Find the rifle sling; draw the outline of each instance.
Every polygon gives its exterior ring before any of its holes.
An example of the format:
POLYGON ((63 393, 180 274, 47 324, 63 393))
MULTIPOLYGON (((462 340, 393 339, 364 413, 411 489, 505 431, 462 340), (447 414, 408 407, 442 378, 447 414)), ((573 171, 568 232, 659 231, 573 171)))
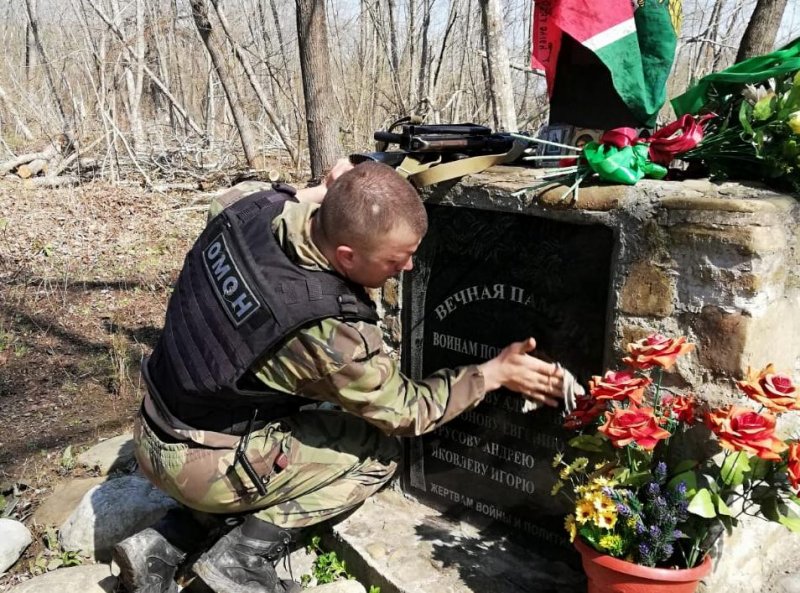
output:
POLYGON ((511 149, 507 152, 502 154, 477 156, 432 166, 433 163, 420 164, 410 157, 406 157, 398 170, 402 175, 407 171, 407 178, 415 187, 420 188, 467 175, 481 172, 495 165, 510 163, 518 159, 526 148, 526 144, 515 141, 511 149), (419 169, 415 172, 411 170, 416 167, 406 161, 414 161, 419 169))

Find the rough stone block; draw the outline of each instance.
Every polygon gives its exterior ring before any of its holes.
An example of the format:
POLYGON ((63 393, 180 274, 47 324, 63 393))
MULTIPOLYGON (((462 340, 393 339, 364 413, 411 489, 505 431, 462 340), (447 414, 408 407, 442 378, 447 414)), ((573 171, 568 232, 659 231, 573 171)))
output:
POLYGON ((795 293, 782 299, 768 307, 762 315, 752 318, 742 354, 742 365, 743 371, 748 366, 761 368, 771 361, 778 369, 791 374, 795 368, 795 362, 800 351, 800 318, 798 314, 800 310, 800 294, 795 293))
POLYGON ((398 493, 386 490, 366 501, 358 510, 334 526, 335 549, 346 560, 348 568, 362 582, 380 586, 382 593, 523 593, 529 591, 585 591, 584 577, 581 572, 560 561, 547 560, 503 538, 484 536, 479 528, 449 520, 433 509, 404 498, 398 493))
POLYGON ((743 376, 748 367, 761 368, 770 362, 785 372, 793 372, 797 354, 800 350, 800 320, 795 316, 800 307, 799 298, 785 298, 766 309, 760 316, 749 316, 738 312, 728 312, 716 306, 706 306, 691 324, 698 341, 697 355, 701 366, 721 375, 735 377, 743 376))
POLYGON ((667 271, 651 262, 641 261, 635 263, 631 268, 620 293, 619 306, 620 310, 628 315, 639 316, 666 317, 672 314, 674 310, 675 291, 674 284, 667 271))
POLYGON ((78 463, 84 466, 98 469, 101 475, 106 475, 113 471, 125 469, 133 462, 135 446, 132 433, 115 436, 101 442, 78 456, 78 463))
POLYGON ((683 248, 696 249, 708 252, 718 250, 720 246, 734 248, 739 255, 747 256, 762 255, 786 249, 786 239, 782 229, 773 227, 739 226, 720 228, 709 228, 695 224, 686 224, 672 227, 668 230, 673 243, 673 248, 683 248))
POLYGON ((577 204, 573 202, 572 192, 563 199, 562 198, 569 188, 568 186, 559 185, 542 193, 538 198, 538 204, 559 208, 576 208, 584 210, 607 211, 618 208, 626 193, 625 189, 618 186, 592 186, 579 189, 577 204))
POLYGON ((400 307, 400 289, 401 285, 398 279, 394 278, 390 278, 385 283, 382 290, 382 298, 384 303, 387 308, 394 309, 400 307))
POLYGON ((60 526, 67 520, 87 492, 94 487, 104 482, 106 478, 102 477, 92 477, 94 478, 72 479, 58 485, 53 492, 35 512, 33 516, 34 522, 42 526, 51 525, 60 526))
POLYGON ((709 305, 703 308, 699 315, 694 319, 692 326, 697 338, 697 355, 701 365, 714 373, 729 376, 741 376, 742 368, 742 357, 747 339, 747 332, 752 319, 739 313, 729 313, 716 306, 709 305))
POLYGON ((106 564, 93 564, 95 565, 78 566, 60 569, 35 577, 12 588, 8 593, 50 593, 64 591, 79 593, 112 593, 117 590, 118 581, 116 576, 112 574, 110 566, 106 564))
POLYGON ((774 212, 779 206, 768 201, 760 201, 744 199, 710 197, 700 194, 695 196, 669 196, 661 199, 661 205, 665 208, 673 210, 694 210, 724 212, 754 213, 759 212, 774 212))

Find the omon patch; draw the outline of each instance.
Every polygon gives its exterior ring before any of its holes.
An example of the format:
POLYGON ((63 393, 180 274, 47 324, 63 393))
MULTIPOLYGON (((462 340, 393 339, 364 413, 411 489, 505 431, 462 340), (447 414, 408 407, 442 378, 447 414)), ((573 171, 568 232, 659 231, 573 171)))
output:
POLYGON ((223 235, 219 233, 203 251, 203 255, 206 271, 212 284, 215 293, 229 318, 236 327, 240 326, 247 318, 260 308, 260 304, 245 281, 232 256, 223 235))

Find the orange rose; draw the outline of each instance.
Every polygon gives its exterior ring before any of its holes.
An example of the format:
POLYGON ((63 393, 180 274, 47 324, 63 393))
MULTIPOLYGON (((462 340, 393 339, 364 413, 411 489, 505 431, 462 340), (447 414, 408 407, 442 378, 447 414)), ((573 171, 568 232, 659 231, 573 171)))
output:
POLYGON ((686 337, 668 338, 660 334, 653 334, 647 338, 628 344, 627 349, 631 356, 624 358, 623 362, 635 368, 643 370, 658 366, 664 369, 670 369, 678 357, 693 350, 694 344, 686 343, 686 337))
POLYGON ((754 454, 763 459, 776 461, 780 461, 780 453, 787 449, 787 445, 782 441, 774 436, 775 422, 775 417, 769 414, 760 414, 748 408, 737 406, 731 406, 709 412, 706 416, 706 425, 719 437, 721 446, 732 451, 743 451, 749 454, 754 454))
POLYGON ((580 396, 576 398, 576 408, 569 414, 564 419, 563 427, 568 430, 577 430, 591 424, 606 410, 605 403, 588 396, 580 396))
POLYGON ((777 413, 800 409, 800 398, 798 398, 797 390, 790 377, 775 372, 774 364, 768 364, 765 368, 758 372, 748 368, 747 379, 736 382, 740 389, 751 399, 763 405, 771 411, 777 413))
POLYGON ((603 377, 593 376, 589 383, 591 396, 600 401, 610 400, 625 401, 629 399, 637 404, 641 405, 645 388, 653 382, 650 378, 638 377, 629 371, 607 371, 603 377))
POLYGON ((697 402, 694 396, 690 395, 680 395, 676 396, 669 396, 665 397, 661 400, 663 406, 671 411, 673 416, 677 421, 689 424, 693 424, 695 420, 695 411, 697 406, 697 402))
POLYGON ((656 446, 659 440, 669 438, 670 433, 659 426, 657 419, 652 408, 642 408, 633 405, 624 409, 618 407, 608 414, 605 422, 598 430, 610 438, 614 446, 621 448, 633 442, 644 449, 651 450, 656 446))
POLYGON ((800 493, 800 442, 794 442, 789 445, 787 475, 793 487, 800 493))

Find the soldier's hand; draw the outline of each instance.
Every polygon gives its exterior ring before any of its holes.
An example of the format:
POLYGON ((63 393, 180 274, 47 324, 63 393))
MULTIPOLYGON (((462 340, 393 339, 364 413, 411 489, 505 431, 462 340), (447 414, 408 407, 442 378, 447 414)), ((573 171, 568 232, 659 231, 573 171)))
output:
POLYGON ((323 184, 328 188, 343 174, 354 168, 354 165, 350 162, 348 158, 340 158, 334 165, 325 177, 323 184))
POLYGON ((532 338, 523 341, 512 343, 501 351, 496 357, 478 366, 484 375, 485 388, 487 392, 502 386, 519 393, 527 398, 556 408, 563 397, 563 369, 554 364, 546 362, 529 354, 535 350, 537 342, 532 338))
POLYGON ((342 158, 337 161, 331 169, 325 176, 322 182, 318 185, 301 189, 296 194, 296 198, 299 202, 308 203, 322 203, 329 187, 343 174, 354 167, 347 158, 342 158))

